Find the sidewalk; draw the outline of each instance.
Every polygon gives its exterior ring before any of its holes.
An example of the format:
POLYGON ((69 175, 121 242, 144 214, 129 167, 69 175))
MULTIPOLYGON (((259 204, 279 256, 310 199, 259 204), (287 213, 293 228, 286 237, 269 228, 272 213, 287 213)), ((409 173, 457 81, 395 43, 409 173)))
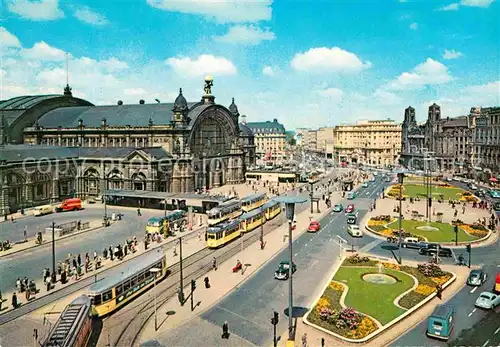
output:
MULTIPOLYGON (((100 274, 105 271, 139 256, 145 253, 142 236, 138 239, 137 250, 134 254, 130 253, 121 261, 115 258, 112 262, 109 257, 103 260, 102 254, 97 254, 101 259, 101 267, 94 273, 93 260, 93 255, 89 254, 91 259, 89 271, 81 276, 76 280, 74 276, 69 277, 67 283, 63 285, 60 282, 60 276, 57 276, 57 281, 53 288, 48 292, 42 278, 35 279, 36 287, 39 292, 35 295, 31 295, 29 303, 41 297, 52 294, 61 289, 71 285, 82 279, 94 276, 101 278, 100 274)), ((186 257, 204 248, 206 245, 204 238, 199 239, 197 235, 207 227, 205 226, 194 228, 192 231, 180 233, 174 237, 163 239, 161 243, 153 242, 148 245, 148 251, 160 247, 169 246, 165 250, 168 264, 172 264, 178 261, 178 256, 173 256, 173 248, 175 248, 178 242, 175 242, 181 237, 183 237, 183 256, 186 257)), ((4 300, 0 314, 2 314, 12 310, 11 299, 14 291, 2 293, 4 300)), ((18 298, 18 303, 22 304, 26 302, 25 293, 19 293, 16 289, 16 294, 18 298)), ((84 255, 82 258, 82 267, 84 267, 84 255)))
MULTIPOLYGON (((288 332, 282 335, 278 346, 295 346, 302 347, 302 337, 306 332, 307 338, 308 346, 321 346, 321 338, 325 338, 325 346, 361 346, 380 347, 387 346, 394 340, 403 335, 406 331, 411 329, 431 314, 435 307, 439 304, 448 300, 463 287, 470 271, 468 268, 457 266, 442 265, 441 267, 447 271, 454 272, 457 276, 456 280, 448 287, 443 291, 442 300, 435 298, 421 308, 383 332, 375 338, 365 343, 350 343, 343 341, 303 323, 303 319, 298 319, 297 323, 295 339, 295 344, 286 344, 288 337, 288 332)), ((406 265, 416 266, 419 263, 411 262, 406 262, 406 265)), ((326 275, 329 281, 333 274, 330 273, 326 275)), ((316 303, 310 302, 309 308, 316 303)), ((423 334, 422 338, 426 337, 423 334)))
MULTIPOLYGON (((19 242, 11 244, 11 248, 5 251, 0 251, 0 258, 15 254, 24 251, 37 247, 46 245, 52 243, 52 234, 43 229, 42 234, 42 245, 36 243, 36 237, 29 238, 24 242, 19 242)), ((84 233, 94 231, 103 227, 101 219, 95 219, 88 222, 89 224, 89 228, 81 230, 61 236, 56 236, 55 239, 56 241, 75 236, 84 233)), ((83 223, 87 223, 87 221, 83 221, 83 223)), ((114 222, 111 222, 112 225, 114 222)))

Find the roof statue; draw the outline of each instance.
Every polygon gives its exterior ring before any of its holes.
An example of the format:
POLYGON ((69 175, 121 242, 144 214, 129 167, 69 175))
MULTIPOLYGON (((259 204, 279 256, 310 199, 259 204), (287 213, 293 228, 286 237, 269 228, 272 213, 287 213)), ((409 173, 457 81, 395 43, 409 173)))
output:
POLYGON ((204 89, 205 95, 211 95, 212 93, 211 88, 213 85, 213 78, 210 76, 206 76, 205 79, 205 85, 204 89))
POLYGON ((64 93, 62 93, 66 96, 67 96, 71 97, 72 95, 72 88, 68 85, 70 84, 67 84, 64 89, 64 93))
POLYGON ((230 106, 229 105, 229 110, 234 114, 238 114, 239 112, 238 113, 238 108, 234 101, 234 96, 232 99, 232 102, 230 106))
POLYGON ((182 88, 179 89, 179 94, 175 100, 174 104, 173 109, 174 112, 179 111, 181 112, 187 110, 188 108, 188 104, 182 92, 182 88))

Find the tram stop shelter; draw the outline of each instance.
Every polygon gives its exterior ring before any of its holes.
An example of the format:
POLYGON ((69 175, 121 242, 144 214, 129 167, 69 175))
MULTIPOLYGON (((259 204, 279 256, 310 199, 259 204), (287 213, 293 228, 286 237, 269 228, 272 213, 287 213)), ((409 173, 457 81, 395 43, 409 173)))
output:
POLYGON ((343 180, 342 183, 342 190, 345 191, 352 191, 354 186, 353 180, 351 179, 347 179, 349 180, 343 180))

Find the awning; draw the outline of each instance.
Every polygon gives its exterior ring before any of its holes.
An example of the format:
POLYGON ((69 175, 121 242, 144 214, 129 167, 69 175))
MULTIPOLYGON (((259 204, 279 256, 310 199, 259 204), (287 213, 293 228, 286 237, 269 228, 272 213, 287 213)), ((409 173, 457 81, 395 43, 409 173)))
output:
POLYGON ((498 179, 494 177, 491 177, 490 180, 492 182, 498 182, 498 179))

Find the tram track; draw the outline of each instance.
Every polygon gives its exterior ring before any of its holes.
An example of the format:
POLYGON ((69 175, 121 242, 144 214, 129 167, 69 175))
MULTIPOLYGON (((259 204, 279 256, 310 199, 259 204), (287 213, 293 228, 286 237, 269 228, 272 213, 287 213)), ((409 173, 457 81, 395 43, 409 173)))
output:
MULTIPOLYGON (((140 335, 150 318, 154 317, 154 303, 146 293, 134 301, 138 304, 129 307, 125 307, 107 318, 103 324, 108 326, 103 328, 103 332, 107 329, 108 339, 106 346, 126 347, 137 346, 139 342, 138 339, 140 335), (110 340, 110 335, 115 328, 120 330, 117 336, 112 344, 110 340)), ((212 258, 215 257, 218 263, 224 262, 248 247, 260 239, 260 230, 258 228, 253 231, 242 236, 244 240, 238 239, 218 249, 213 249, 205 248, 183 259, 183 285, 187 284, 192 280, 196 280, 205 275, 212 269, 212 258)), ((178 262, 167 268, 170 272, 167 278, 157 284, 157 307, 161 307, 165 303, 176 295, 180 284, 180 279, 174 275, 180 273, 180 263, 178 262)), ((286 223, 286 221, 281 221, 282 217, 278 216, 275 219, 265 224, 263 234, 266 235, 280 226, 286 223)), ((301 203, 297 208, 297 214, 309 208, 309 203, 301 203)), ((307 190, 304 194, 308 194, 307 190)))

